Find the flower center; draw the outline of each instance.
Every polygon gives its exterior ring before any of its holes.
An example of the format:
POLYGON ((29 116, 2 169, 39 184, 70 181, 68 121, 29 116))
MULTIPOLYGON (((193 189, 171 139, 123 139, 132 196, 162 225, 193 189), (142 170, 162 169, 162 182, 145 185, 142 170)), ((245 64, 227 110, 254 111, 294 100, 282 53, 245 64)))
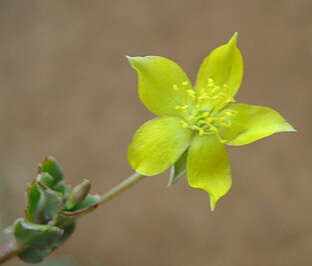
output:
MULTIPOLYGON (((182 127, 191 129, 198 132, 199 136, 210 135, 215 134, 223 144, 228 141, 222 138, 219 133, 219 127, 230 127, 231 123, 230 118, 236 115, 236 112, 232 110, 227 110, 221 113, 219 112, 229 103, 235 101, 229 92, 229 88, 226 84, 222 87, 216 85, 212 79, 208 79, 207 86, 206 88, 203 88, 197 91, 191 89, 186 91, 192 100, 192 106, 186 105, 177 105, 176 108, 181 114, 184 119, 182 122, 182 127)), ((175 85, 172 87, 176 90, 179 86, 175 85)))

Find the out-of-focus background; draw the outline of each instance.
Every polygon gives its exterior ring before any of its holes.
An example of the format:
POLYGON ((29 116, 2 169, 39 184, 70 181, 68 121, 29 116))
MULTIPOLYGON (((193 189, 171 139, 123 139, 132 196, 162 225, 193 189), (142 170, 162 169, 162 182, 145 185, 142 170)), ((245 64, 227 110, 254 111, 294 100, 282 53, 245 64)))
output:
MULTIPOLYGON (((279 134, 243 147, 229 149, 233 179, 233 186, 229 194, 220 201, 214 214, 209 211, 209 198, 205 192, 189 188, 185 179, 171 188, 166 188, 168 173, 146 179, 119 197, 79 221, 77 231, 69 241, 49 258, 56 266, 58 259, 69 259, 74 265, 141 266, 204 266, 208 265, 221 266, 294 266, 310 266, 312 262, 312 220, 311 137, 312 133, 311 112, 312 82, 311 66, 312 58, 312 2, 308 0, 243 1, 189 0, 128 1, 110 0, 35 1, 1 0, 0 7, 0 220, 2 229, 23 214, 26 186, 34 175, 38 164, 47 154, 54 155, 63 166, 68 183, 77 184, 83 178, 90 178, 94 192, 103 193, 132 173, 126 159, 127 146, 136 129, 153 115, 147 111, 137 96, 136 73, 130 67, 124 55, 159 55, 171 58, 180 64, 193 80, 202 59, 214 48, 226 42, 235 31, 239 32, 239 46, 245 59, 245 74, 242 87, 237 97, 238 101, 272 107, 280 112, 297 130, 296 134, 279 134)), ((24 265, 13 259, 7 265, 24 265)))

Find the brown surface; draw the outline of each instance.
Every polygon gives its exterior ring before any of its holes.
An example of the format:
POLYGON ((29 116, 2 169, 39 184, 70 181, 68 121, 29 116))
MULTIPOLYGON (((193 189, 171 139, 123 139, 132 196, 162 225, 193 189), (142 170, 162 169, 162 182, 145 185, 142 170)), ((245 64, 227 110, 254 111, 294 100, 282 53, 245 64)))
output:
POLYGON ((153 116, 144 107, 137 97, 135 72, 128 65, 124 55, 159 55, 170 57, 183 66, 193 79, 200 63, 210 50, 228 40, 234 31, 239 31, 239 45, 243 53, 246 67, 243 85, 237 97, 238 101, 274 107, 297 128, 298 134, 280 134, 247 146, 229 149, 232 166, 233 180, 232 190, 219 204, 214 214, 209 211, 209 201, 205 192, 188 188, 185 180, 170 189, 165 188, 168 174, 150 178, 89 216, 81 219, 77 232, 64 248, 55 253, 59 256, 73 256, 84 265, 135 266, 220 266, 291 266, 295 265, 308 266, 312 265, 311 162, 311 118, 312 4, 311 0, 203 1, 176 0, 172 1, 87 1, 83 0, 61 1, 25 1, 1 0, 0 5, 0 121, 1 125, 0 152, 0 174, 12 183, 9 196, 14 202, 1 199, 2 211, 12 205, 11 217, 22 215, 25 185, 34 174, 37 163, 47 154, 53 154, 63 165, 69 182, 75 184, 85 177, 92 179, 93 190, 102 193, 131 173, 126 158, 127 145, 138 126, 153 116))

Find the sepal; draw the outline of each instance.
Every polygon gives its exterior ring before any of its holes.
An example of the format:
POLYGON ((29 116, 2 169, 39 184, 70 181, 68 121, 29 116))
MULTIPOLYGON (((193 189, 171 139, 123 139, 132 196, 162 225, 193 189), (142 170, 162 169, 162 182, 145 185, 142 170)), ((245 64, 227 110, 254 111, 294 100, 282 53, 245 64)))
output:
POLYGON ((179 157, 179 158, 174 164, 171 168, 169 181, 168 186, 169 186, 178 182, 185 173, 186 171, 186 165, 188 149, 179 157))

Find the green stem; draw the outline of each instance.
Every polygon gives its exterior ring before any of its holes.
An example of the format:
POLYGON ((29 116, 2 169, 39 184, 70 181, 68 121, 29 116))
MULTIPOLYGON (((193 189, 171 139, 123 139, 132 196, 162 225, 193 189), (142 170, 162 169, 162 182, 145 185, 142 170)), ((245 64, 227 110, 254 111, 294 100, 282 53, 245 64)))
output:
POLYGON ((7 241, 7 242, 0 246, 0 264, 2 264, 12 258, 16 256, 23 248, 23 247, 18 245, 13 237, 11 239, 7 241))
POLYGON ((142 175, 138 173, 134 173, 134 174, 130 176, 119 184, 114 187, 109 191, 103 195, 98 203, 98 205, 104 204, 105 203, 110 200, 116 196, 120 193, 124 191, 144 178, 145 176, 142 175))

